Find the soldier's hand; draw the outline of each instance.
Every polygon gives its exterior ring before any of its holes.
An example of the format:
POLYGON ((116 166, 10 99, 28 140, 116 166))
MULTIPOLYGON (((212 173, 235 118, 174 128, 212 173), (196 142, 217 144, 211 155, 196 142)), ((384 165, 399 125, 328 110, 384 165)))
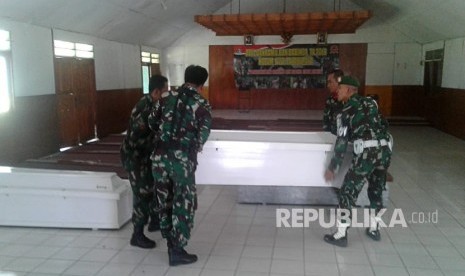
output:
POLYGON ((324 176, 324 177, 327 183, 328 182, 333 181, 335 177, 335 176, 334 172, 330 171, 331 170, 326 170, 324 176))

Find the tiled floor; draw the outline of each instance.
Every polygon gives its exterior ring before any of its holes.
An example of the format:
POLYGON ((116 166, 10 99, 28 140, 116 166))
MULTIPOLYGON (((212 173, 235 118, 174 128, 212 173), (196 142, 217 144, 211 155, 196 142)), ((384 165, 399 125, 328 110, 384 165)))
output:
POLYGON ((409 223, 408 228, 397 227, 382 229, 382 241, 378 242, 367 239, 362 228, 350 228, 349 233, 349 247, 340 249, 322 242, 322 236, 330 231, 314 223, 307 228, 276 228, 276 209, 283 206, 263 205, 244 205, 236 203, 236 191, 234 187, 216 186, 199 186, 199 209, 196 216, 194 232, 187 250, 199 255, 199 261, 192 265, 169 268, 167 258, 166 247, 159 234, 150 232, 149 236, 158 242, 158 247, 152 250, 145 250, 132 247, 127 243, 133 227, 128 224, 118 231, 56 229, 45 229, 10 227, 0 227, 0 275, 110 275, 114 276, 137 275, 324 275, 465 275, 465 142, 428 127, 391 127, 395 142, 395 151, 390 171, 394 178, 394 183, 390 188, 389 214, 384 216, 389 218, 395 208, 401 208, 406 220, 419 219, 419 214, 432 214, 437 211, 438 223, 409 223))

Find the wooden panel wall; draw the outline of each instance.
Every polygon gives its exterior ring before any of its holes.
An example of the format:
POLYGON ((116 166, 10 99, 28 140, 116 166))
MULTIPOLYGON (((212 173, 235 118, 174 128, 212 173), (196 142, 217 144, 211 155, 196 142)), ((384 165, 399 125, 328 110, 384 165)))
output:
POLYGON ((425 105, 426 99, 425 92, 423 86, 413 86, 407 86, 393 86, 392 93, 392 107, 391 116, 410 116, 425 117, 425 105))
POLYGON ((126 130, 128 124, 131 111, 134 106, 139 100, 143 96, 141 88, 137 88, 133 89, 123 89, 113 90, 97 91, 96 118, 97 116, 97 134, 99 138, 105 137, 109 134, 120 133, 126 130))
POLYGON ((425 108, 426 117, 432 124, 436 128, 462 139, 465 139, 465 90, 459 89, 441 88, 441 92, 436 95, 427 97, 425 108))
MULTIPOLYGON (((236 89, 234 80, 233 63, 233 46, 223 46, 213 45, 209 47, 209 99, 211 104, 214 109, 239 109, 239 103, 244 104, 246 95, 236 89), (238 100, 241 96, 241 101, 238 100)), ((313 109, 318 110, 324 108, 324 103, 328 92, 324 89, 254 89, 250 93, 250 105, 248 109, 283 109, 287 110, 302 109, 313 109)), ((358 78, 362 85, 361 93, 364 93, 363 88, 365 81, 367 46, 366 44, 340 44, 340 63, 343 70, 358 78)))
POLYGON ((378 96, 378 105, 379 109, 384 116, 391 116, 392 114, 392 95, 393 87, 391 86, 366 86, 365 89, 365 95, 367 96, 374 95, 378 96))
POLYGON ((424 117, 425 111, 425 102, 426 98, 423 86, 410 86, 406 85, 402 86, 365 86, 365 95, 377 95, 379 99, 378 101, 379 107, 383 115, 388 116, 401 116, 424 117))
POLYGON ((345 75, 350 75, 357 78, 360 83, 359 93, 363 95, 365 94, 365 82, 366 70, 367 48, 367 44, 363 43, 353 44, 340 44, 340 54, 339 52, 341 68, 344 71, 345 75))
POLYGON ((15 107, 6 114, 0 114, 0 164, 5 165, 13 165, 30 158, 35 158, 51 154, 59 151, 59 137, 57 125, 56 100, 56 95, 52 95, 32 96, 15 98, 15 107))

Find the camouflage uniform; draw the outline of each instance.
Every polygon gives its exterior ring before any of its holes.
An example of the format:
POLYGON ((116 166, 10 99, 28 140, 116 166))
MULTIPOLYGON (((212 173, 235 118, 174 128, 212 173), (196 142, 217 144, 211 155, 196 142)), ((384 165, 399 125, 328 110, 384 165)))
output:
POLYGON ((342 111, 343 103, 337 100, 337 96, 332 94, 328 97, 326 101, 325 106, 323 117, 323 127, 324 131, 330 131, 332 134, 337 135, 337 115, 341 113, 342 111))
MULTIPOLYGON (((339 193, 339 207, 345 209, 350 209, 355 205, 358 195, 366 181, 368 182, 368 196, 370 200, 370 207, 379 211, 382 207, 382 193, 385 188, 387 170, 390 164, 391 156, 391 149, 387 145, 383 146, 364 148, 362 153, 355 154, 350 167, 345 177, 339 193)), ((328 170, 335 172, 338 170, 341 164, 349 142, 353 142, 360 138, 365 141, 372 140, 384 140, 388 141, 391 139, 386 120, 379 114, 376 103, 370 98, 363 97, 358 94, 353 94, 344 105, 342 112, 338 117, 340 121, 340 125, 338 129, 337 138, 334 150, 334 157, 332 158, 328 170)))
POLYGON ((129 179, 133 193, 133 208, 132 221, 135 226, 142 226, 147 224, 149 217, 156 218, 157 214, 155 211, 157 202, 153 200, 154 196, 154 184, 151 169, 151 163, 150 156, 154 148, 155 143, 154 132, 150 130, 148 123, 148 116, 154 110, 158 110, 158 101, 155 103, 150 95, 144 95, 132 110, 126 137, 123 142, 120 150, 122 163, 124 168, 128 173, 129 179))
MULTIPOLYGON (((207 140, 210 133, 211 119, 211 108, 208 102, 193 88, 184 85, 176 92, 168 92, 161 95, 160 132, 159 142, 151 158, 153 163, 153 175, 156 185, 156 191, 160 208, 160 225, 162 236, 168 240, 170 246, 177 247, 183 247, 187 245, 194 220, 194 214, 197 207, 197 198, 195 182, 195 172, 197 164, 197 154, 207 140)), ((157 122, 158 118, 152 114, 148 120, 157 122)))

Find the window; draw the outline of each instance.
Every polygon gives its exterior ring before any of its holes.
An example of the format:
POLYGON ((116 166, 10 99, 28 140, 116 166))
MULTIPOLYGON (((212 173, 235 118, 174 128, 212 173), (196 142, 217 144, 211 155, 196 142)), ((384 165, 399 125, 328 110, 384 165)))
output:
POLYGON ((157 64, 159 63, 159 54, 152 53, 146 52, 142 52, 141 55, 141 59, 142 63, 157 64))
POLYGON ((93 45, 88 44, 76 43, 58 40, 54 40, 54 50, 55 56, 60 57, 69 57, 84 58, 88 58, 92 59, 94 57, 93 46, 93 45))
POLYGON ((8 31, 0 30, 0 113, 5 113, 9 111, 11 107, 12 103, 11 69, 11 57, 10 34, 8 31))
POLYGON ((148 90, 150 76, 154 73, 154 66, 157 66, 158 70, 156 71, 159 71, 159 54, 152 53, 148 52, 141 52, 142 71, 143 91, 144 95, 149 93, 149 88, 148 90))

